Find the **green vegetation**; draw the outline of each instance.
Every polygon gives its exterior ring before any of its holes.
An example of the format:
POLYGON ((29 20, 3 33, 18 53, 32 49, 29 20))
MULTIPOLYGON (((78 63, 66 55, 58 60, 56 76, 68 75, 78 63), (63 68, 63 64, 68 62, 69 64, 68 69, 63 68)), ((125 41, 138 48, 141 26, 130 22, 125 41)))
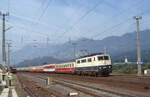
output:
MULTIPOLYGON (((137 74, 137 64, 135 63, 126 64, 124 63, 114 63, 113 66, 112 70, 113 68, 113 72, 111 73, 116 74, 137 74)), ((150 69, 150 63, 144 63, 142 66, 142 72, 143 74, 145 69, 150 69)))
POLYGON ((0 95, 3 89, 3 87, 0 87, 0 95))

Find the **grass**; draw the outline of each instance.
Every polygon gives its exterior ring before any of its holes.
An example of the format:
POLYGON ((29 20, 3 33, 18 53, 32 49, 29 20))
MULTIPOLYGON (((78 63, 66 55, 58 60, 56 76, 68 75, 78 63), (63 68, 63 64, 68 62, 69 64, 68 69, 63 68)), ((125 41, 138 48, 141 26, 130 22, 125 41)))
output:
POLYGON ((0 95, 3 89, 3 87, 0 87, 0 95))
MULTIPOLYGON (((112 74, 133 74, 131 75, 137 74, 137 64, 133 63, 131 64, 114 64, 112 70, 113 68, 112 74)), ((147 69, 149 69, 150 67, 150 63, 144 63, 142 66, 142 72, 144 75, 144 70, 147 69)))

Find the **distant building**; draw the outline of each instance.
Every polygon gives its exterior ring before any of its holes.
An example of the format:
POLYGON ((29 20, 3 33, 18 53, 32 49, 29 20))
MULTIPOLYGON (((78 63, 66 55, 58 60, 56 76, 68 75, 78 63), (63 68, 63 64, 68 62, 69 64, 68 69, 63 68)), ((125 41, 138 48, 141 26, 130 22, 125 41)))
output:
POLYGON ((150 69, 145 69, 144 71, 144 75, 150 75, 150 69))
POLYGON ((125 59, 125 63, 128 63, 128 60, 126 56, 125 59))

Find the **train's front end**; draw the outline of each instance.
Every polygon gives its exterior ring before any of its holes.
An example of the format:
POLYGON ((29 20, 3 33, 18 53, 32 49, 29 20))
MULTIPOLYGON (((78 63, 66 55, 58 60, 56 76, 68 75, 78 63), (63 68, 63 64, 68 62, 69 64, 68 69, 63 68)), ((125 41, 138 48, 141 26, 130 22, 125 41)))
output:
POLYGON ((103 55, 97 55, 97 62, 98 68, 99 72, 98 70, 99 75, 104 75, 105 76, 109 75, 112 71, 112 67, 110 55, 106 54, 101 54, 103 55))

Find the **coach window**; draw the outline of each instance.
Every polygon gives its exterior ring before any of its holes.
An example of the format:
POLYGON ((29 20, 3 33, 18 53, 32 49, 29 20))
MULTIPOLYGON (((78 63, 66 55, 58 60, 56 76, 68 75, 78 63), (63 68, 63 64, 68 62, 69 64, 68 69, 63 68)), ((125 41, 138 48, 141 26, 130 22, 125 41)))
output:
POLYGON ((80 64, 80 60, 78 60, 77 63, 80 64))
POLYGON ((72 63, 71 66, 72 68, 72 63))
POLYGON ((91 62, 92 61, 91 58, 88 58, 88 62, 91 62))

